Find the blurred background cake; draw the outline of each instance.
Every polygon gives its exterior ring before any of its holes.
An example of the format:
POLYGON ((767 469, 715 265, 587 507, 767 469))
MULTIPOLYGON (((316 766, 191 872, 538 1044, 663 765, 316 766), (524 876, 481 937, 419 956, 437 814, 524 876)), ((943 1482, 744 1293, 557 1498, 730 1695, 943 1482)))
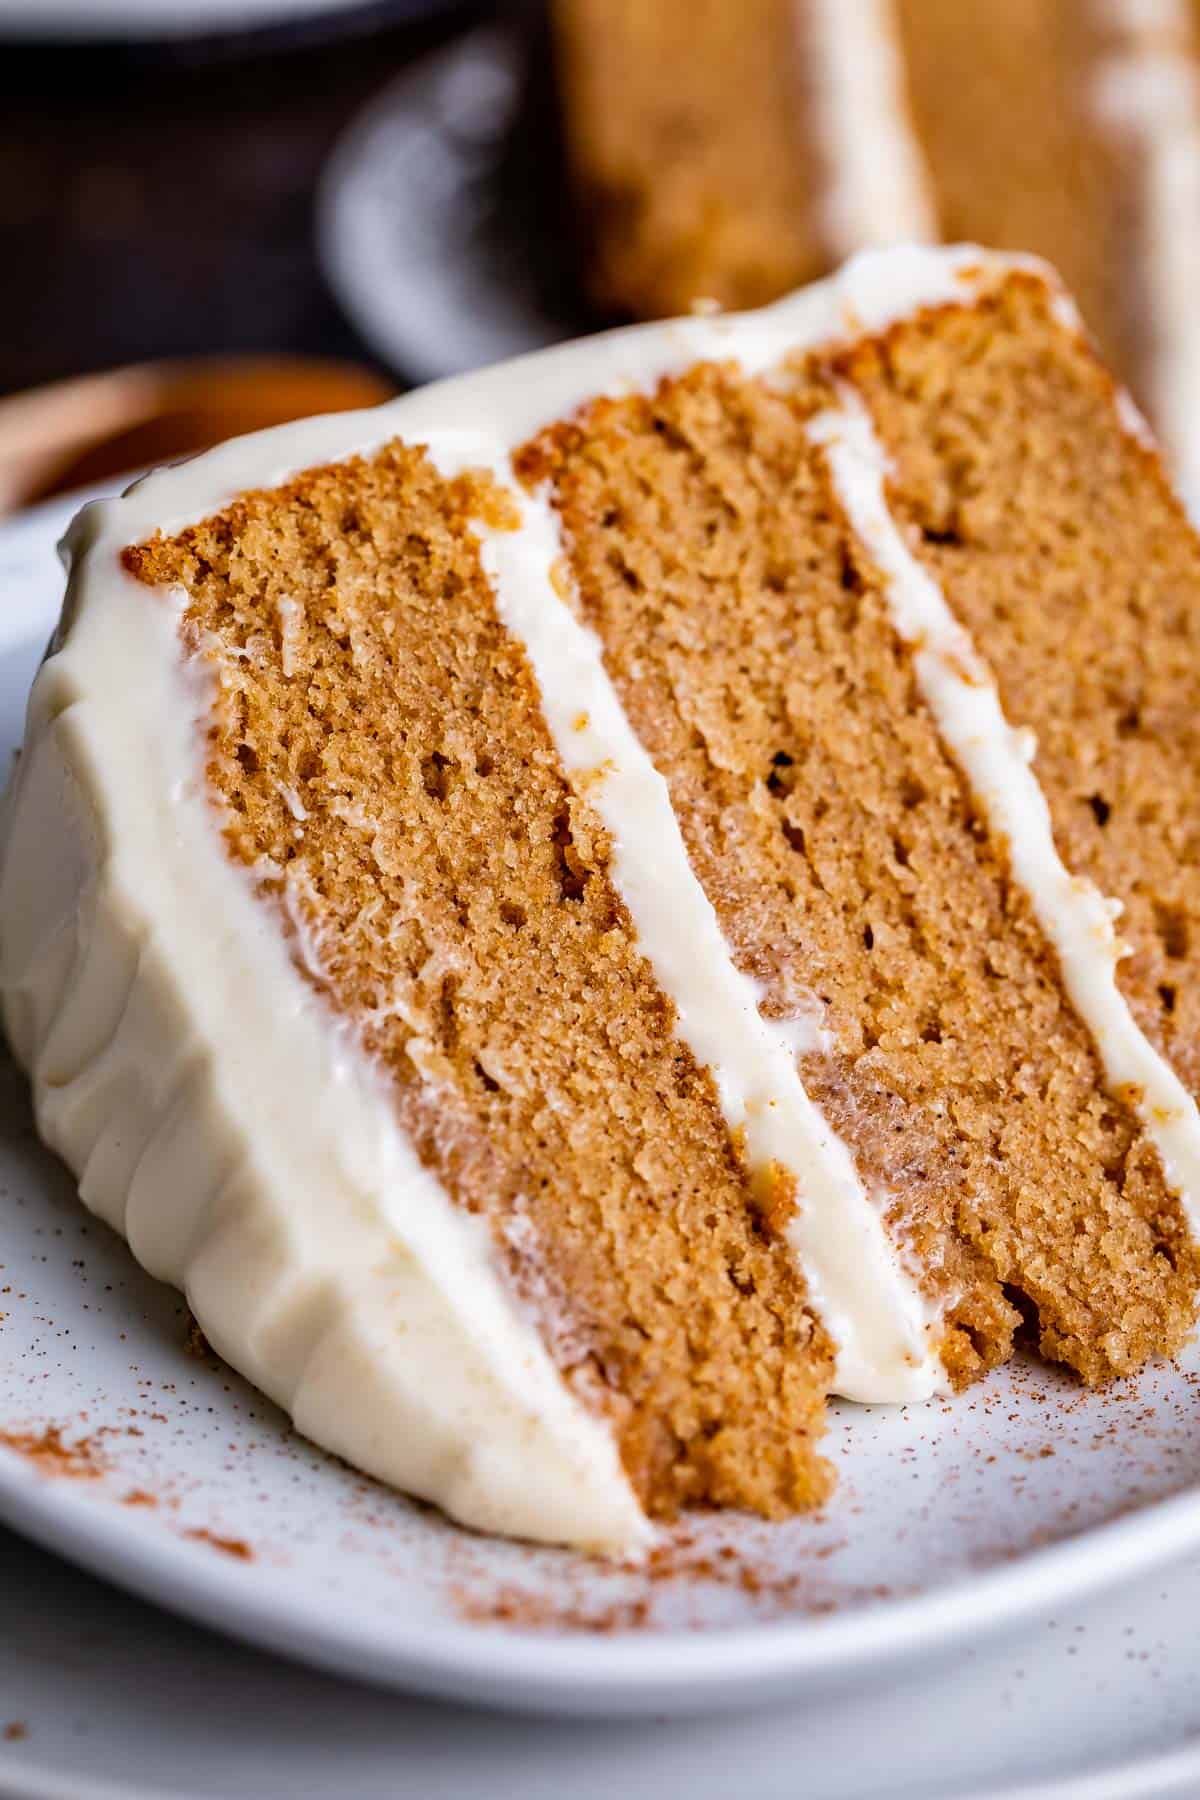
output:
MULTIPOLYGON (((1166 441, 1185 492, 1200 492, 1200 351, 1191 300, 1200 267, 1200 127, 1196 17, 1187 0, 578 0, 300 0, 57 0, 51 8, 0 0, 0 215, 13 259, 0 299, 0 393, 156 357, 269 351, 366 361, 384 382, 402 386, 623 320, 761 303, 826 272, 861 247, 908 241, 969 241, 1042 254, 1060 270, 1107 356, 1166 441)), ((23 456, 31 429, 0 412, 0 460, 23 456)), ((8 503, 40 486, 6 478, 8 503)))

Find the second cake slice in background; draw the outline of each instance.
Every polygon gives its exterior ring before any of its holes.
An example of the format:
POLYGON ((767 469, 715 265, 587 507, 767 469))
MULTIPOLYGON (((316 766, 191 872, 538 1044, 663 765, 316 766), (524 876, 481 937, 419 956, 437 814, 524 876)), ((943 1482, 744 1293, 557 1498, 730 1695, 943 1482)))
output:
POLYGON ((1200 319, 1193 302, 1200 283, 1200 92, 1196 29, 1187 0, 1182 0, 848 0, 661 0, 552 0, 567 143, 583 207, 582 244, 592 293, 600 306, 636 317, 667 316, 706 298, 732 308, 763 303, 867 246, 942 238, 1042 254, 1056 264, 1109 358, 1165 438, 1190 501, 1200 492, 1200 319))

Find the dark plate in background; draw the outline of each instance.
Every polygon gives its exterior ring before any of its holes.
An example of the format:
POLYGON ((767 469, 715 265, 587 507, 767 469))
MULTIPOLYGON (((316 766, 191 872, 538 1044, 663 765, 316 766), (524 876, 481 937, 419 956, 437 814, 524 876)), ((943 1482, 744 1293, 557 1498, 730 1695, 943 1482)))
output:
POLYGON ((585 333, 608 322, 587 309, 578 288, 570 211, 562 189, 562 168, 544 39, 538 31, 493 27, 470 33, 408 68, 355 119, 327 165, 318 199, 318 242, 325 275, 351 320, 374 354, 411 382, 425 381, 480 366, 585 333))
MULTIPOLYGON (((32 42, 0 41, 0 393, 26 390, 67 377, 156 360, 204 355, 289 354, 355 359, 363 348, 318 270, 314 238, 314 194, 329 153, 352 121, 388 82, 495 8, 482 0, 386 0, 242 33, 159 41, 32 42)), ((131 0, 39 0, 47 19, 64 6, 88 7, 95 17, 131 0)), ((0 0, 0 20, 17 4, 28 9, 35 0, 0 0)))
POLYGON ((0 0, 0 41, 126 44, 166 44, 245 49, 248 37, 268 46, 286 47, 290 42, 310 42, 336 34, 372 30, 428 17, 449 10, 453 0, 0 0))

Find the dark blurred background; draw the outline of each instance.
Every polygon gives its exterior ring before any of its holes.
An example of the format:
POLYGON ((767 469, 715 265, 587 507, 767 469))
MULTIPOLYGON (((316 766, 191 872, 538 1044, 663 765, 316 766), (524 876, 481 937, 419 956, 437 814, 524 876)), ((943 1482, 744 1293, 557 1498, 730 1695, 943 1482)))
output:
POLYGON ((133 361, 203 352, 289 351, 373 361, 336 304, 318 269, 313 227, 314 185, 332 146, 351 118, 389 80, 438 44, 496 12, 495 4, 380 0, 294 25, 154 44, 0 42, 0 394, 133 361))

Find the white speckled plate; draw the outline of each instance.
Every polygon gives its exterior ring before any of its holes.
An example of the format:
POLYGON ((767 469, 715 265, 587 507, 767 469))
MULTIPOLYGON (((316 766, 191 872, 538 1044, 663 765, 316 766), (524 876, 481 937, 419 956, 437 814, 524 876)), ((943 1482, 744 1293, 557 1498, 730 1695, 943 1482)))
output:
MULTIPOLYGON (((783 1696, 866 1692, 1065 1601, 1085 1599, 1200 1547, 1200 1434, 1195 1430, 1197 1367, 1157 1370, 1106 1396, 1086 1395, 1053 1372, 1021 1366, 960 1399, 907 1410, 839 1408, 828 1441, 841 1481, 825 1515, 773 1527, 745 1520, 695 1522, 669 1539, 649 1570, 597 1566, 571 1555, 481 1540, 361 1478, 296 1437, 280 1414, 214 1361, 188 1355, 186 1314, 178 1297, 142 1275, 116 1237, 82 1211, 67 1173, 33 1139, 23 1080, 4 1059, 0 1084, 0 1519, 91 1569, 194 1618, 325 1667, 423 1691, 551 1712, 699 1710, 783 1696)), ((69 508, 56 504, 0 527, 0 748, 17 742, 24 693, 55 615, 60 584, 51 546, 69 508)))

